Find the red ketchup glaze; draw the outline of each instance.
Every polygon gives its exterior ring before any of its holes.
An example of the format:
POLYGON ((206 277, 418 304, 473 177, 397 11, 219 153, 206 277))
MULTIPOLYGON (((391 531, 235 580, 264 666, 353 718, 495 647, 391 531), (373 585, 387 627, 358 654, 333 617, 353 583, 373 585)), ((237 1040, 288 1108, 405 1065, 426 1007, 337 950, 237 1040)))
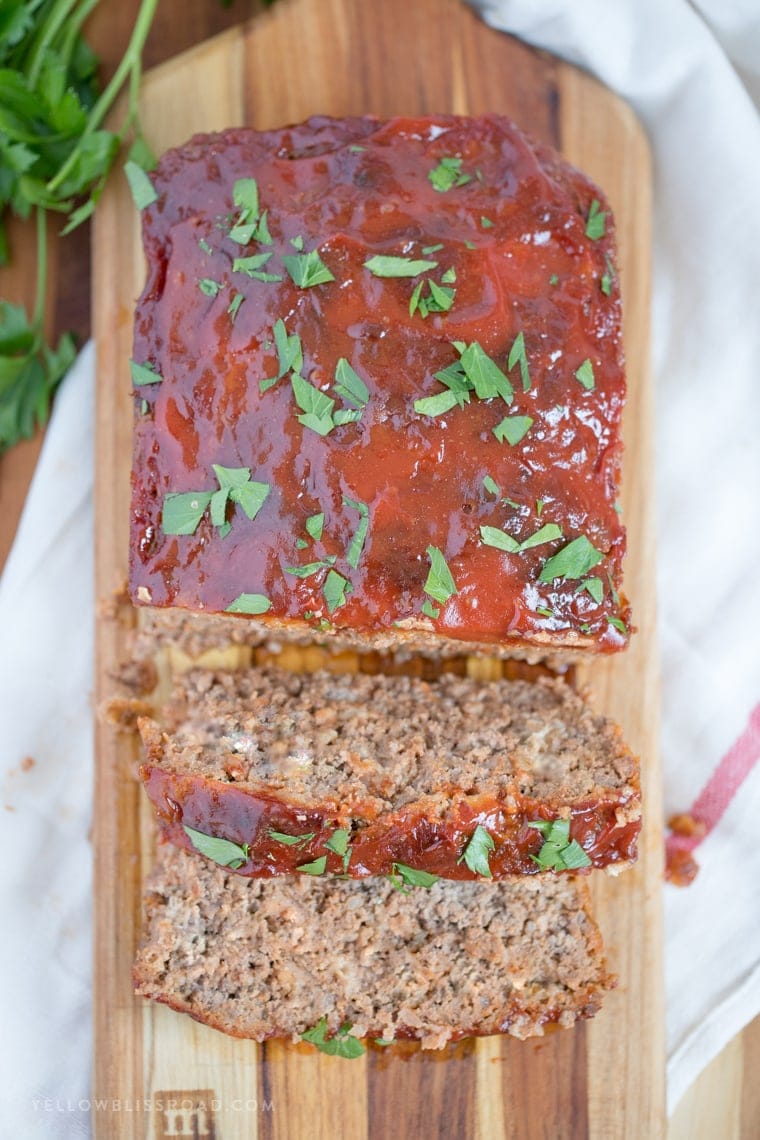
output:
POLYGON ((158 371, 163 381, 135 388, 135 429, 129 589, 135 602, 223 613, 240 594, 262 593, 272 603, 266 618, 371 633, 411 624, 446 638, 490 644, 537 637, 575 637, 577 644, 610 653, 628 643, 629 607, 619 592, 626 536, 615 508, 621 447, 618 431, 625 393, 612 217, 601 191, 547 148, 529 142, 510 121, 492 115, 470 120, 441 116, 428 119, 312 119, 307 125, 264 133, 239 129, 201 137, 164 156, 152 177, 158 197, 142 214, 149 275, 135 314, 134 360, 158 371), (370 393, 359 421, 340 424, 323 436, 301 423, 289 373, 263 393, 259 383, 280 371, 273 330, 278 319, 302 341, 301 375, 345 411, 354 406, 335 390, 337 362, 348 361, 370 393), (162 529, 164 497, 169 493, 217 491, 213 465, 250 469, 252 479, 271 488, 254 520, 228 501, 225 533, 206 510, 194 534, 168 535, 162 529), (460 359, 452 342, 477 343, 510 379, 514 401, 477 397, 436 417, 415 411, 414 401, 446 392, 434 374, 460 359), (604 556, 589 573, 600 584, 587 591, 580 577, 538 581, 548 557, 582 535, 604 556), (233 203, 233 185, 255 177, 271 240, 237 244, 229 235, 241 212, 233 203), (450 273, 456 293, 449 311, 409 315, 414 286, 450 273), (295 285, 283 261, 303 238, 303 251, 316 251, 335 279, 309 287, 295 285), (442 551, 457 592, 423 616, 430 545, 442 551), (497 528, 521 544, 548 523, 559 526, 563 536, 513 554, 482 543, 480 526, 497 528), (437 262, 437 266, 415 277, 376 277, 363 263, 377 254, 437 262), (428 177, 443 158, 459 157, 466 183, 438 192, 428 177), (512 446, 492 433, 506 415, 532 419, 524 439, 512 446), (261 281, 234 269, 234 259, 269 253, 263 271, 281 280, 261 281), (350 584, 334 609, 324 589, 330 567, 350 584), (349 554, 361 517, 346 499, 366 505, 368 528, 358 556, 349 554), (524 383, 508 354, 522 332, 529 374, 524 383), (594 239, 585 232, 594 199, 605 214, 604 234, 594 239), (306 533, 306 519, 324 512, 321 538, 306 533), (574 375, 589 360, 595 385, 589 390, 574 375), (327 563, 306 578, 285 571, 316 562, 327 563), (483 486, 488 475, 499 494, 483 486))
MULTIPOLYGON (((344 874, 343 859, 324 846, 338 827, 349 829, 351 856, 345 873, 354 878, 391 874, 395 862, 450 879, 472 880, 479 877, 459 860, 477 825, 484 826, 495 842, 488 862, 494 878, 542 872, 530 856, 539 854, 544 839, 528 822, 558 818, 559 806, 515 794, 509 804, 489 795, 469 796, 453 793, 444 815, 427 815, 419 805, 374 818, 352 817, 333 803, 302 808, 262 792, 253 793, 222 782, 191 775, 179 775, 146 765, 140 771, 166 840, 193 851, 193 845, 182 825, 208 835, 249 846, 249 857, 237 871, 245 876, 266 877, 289 873, 326 855, 326 872, 344 874), (309 837, 291 847, 272 838, 270 832, 309 837)), ((610 793, 610 798, 576 802, 570 807, 570 838, 578 840, 595 868, 635 861, 640 821, 617 824, 616 813, 626 806, 624 798, 610 793)))

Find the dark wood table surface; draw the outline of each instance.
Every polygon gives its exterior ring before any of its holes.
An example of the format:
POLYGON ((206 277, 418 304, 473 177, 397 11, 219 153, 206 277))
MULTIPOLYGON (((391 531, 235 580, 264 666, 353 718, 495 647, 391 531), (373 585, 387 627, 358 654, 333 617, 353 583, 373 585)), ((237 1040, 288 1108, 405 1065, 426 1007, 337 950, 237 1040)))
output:
MULTIPOLYGON (((670 1140, 752 1140, 760 1135, 760 1017, 734 1039, 688 1091, 672 1121, 669 1132, 670 1140)), ((90 334, 90 233, 87 224, 64 239, 57 237, 60 221, 52 220, 47 325, 50 336, 72 329, 82 344, 90 334)), ((144 62, 146 69, 253 15, 262 8, 261 0, 234 0, 227 8, 218 0, 161 0, 145 49, 144 62)), ((32 440, 23 442, 0 458, 0 570, 10 549, 44 435, 39 431, 32 440)), ((87 39, 101 60, 103 79, 109 78, 122 55, 139 6, 139 0, 103 0, 87 25, 87 39)), ((11 269, 0 270, 0 297, 32 307, 34 295, 34 236, 29 226, 14 223, 9 227, 13 256, 11 269)))

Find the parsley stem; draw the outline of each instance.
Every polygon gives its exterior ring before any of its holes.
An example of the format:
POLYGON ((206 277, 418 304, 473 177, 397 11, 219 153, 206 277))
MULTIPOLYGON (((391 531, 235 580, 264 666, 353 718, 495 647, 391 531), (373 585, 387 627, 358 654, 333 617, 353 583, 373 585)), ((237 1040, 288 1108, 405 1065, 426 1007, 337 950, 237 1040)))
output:
POLYGON ((33 326, 35 333, 35 352, 41 342, 45 308, 47 259, 47 217, 46 210, 42 207, 38 207, 36 219, 37 253, 37 271, 35 305, 33 319, 33 326))
POLYGON ((27 73, 30 88, 36 88, 42 66, 49 46, 79 0, 59 0, 51 8, 42 26, 37 35, 32 51, 27 73))
POLYGON ((56 175, 47 185, 47 190, 52 193, 64 182, 75 162, 84 140, 98 128, 110 109, 126 81, 140 61, 142 50, 156 11, 158 0, 142 0, 142 2, 127 49, 114 75, 92 109, 78 143, 56 175))
POLYGON ((100 0, 85 0, 81 7, 73 14, 65 31, 65 37, 59 52, 59 56, 63 65, 68 69, 73 52, 76 40, 80 33, 83 24, 100 2, 100 0))

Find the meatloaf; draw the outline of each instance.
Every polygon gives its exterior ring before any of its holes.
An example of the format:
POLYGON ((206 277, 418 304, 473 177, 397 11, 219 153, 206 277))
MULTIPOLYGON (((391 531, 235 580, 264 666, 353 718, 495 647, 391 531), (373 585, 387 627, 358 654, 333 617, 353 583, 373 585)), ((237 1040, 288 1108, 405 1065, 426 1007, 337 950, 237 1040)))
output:
POLYGON ((330 1037, 339 1034, 390 1040, 419 1039, 424 1048, 438 1048, 462 1036, 508 1033, 521 1038, 541 1034, 548 1023, 568 1026, 595 1013, 612 981, 605 968, 600 935, 590 915, 585 887, 567 877, 550 881, 522 880, 515 883, 440 883, 429 888, 397 889, 389 880, 319 881, 297 876, 272 881, 242 878, 168 845, 160 851, 157 866, 146 886, 143 937, 134 968, 135 990, 228 1034, 256 1039, 312 1036, 315 1029, 330 1037))
POLYGON ((239 129, 198 137, 163 156, 141 201, 148 278, 136 309, 132 370, 135 406, 129 591, 136 604, 224 615, 283 636, 349 637, 353 644, 528 656, 608 653, 627 645, 631 615, 620 585, 625 536, 617 510, 624 377, 612 214, 601 191, 552 151, 528 138, 508 119, 489 114, 478 118, 317 119, 268 133, 239 129))
POLYGON ((162 727, 150 717, 138 720, 146 755, 141 773, 166 839, 232 864, 241 875, 270 876, 297 871, 313 875, 336 873, 358 878, 397 873, 399 865, 452 879, 498 878, 599 867, 618 869, 634 860, 641 816, 638 763, 611 722, 598 715, 563 681, 484 681, 445 674, 433 683, 406 676, 295 674, 269 667, 227 673, 195 670, 179 678, 162 727))

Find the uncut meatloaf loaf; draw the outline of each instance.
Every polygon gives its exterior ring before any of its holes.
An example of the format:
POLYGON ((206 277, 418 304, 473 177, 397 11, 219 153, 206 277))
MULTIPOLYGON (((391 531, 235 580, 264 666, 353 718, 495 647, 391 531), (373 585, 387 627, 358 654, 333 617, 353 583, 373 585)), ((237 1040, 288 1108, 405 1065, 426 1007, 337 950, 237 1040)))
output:
POLYGON ((327 119, 262 133, 243 128, 199 137, 165 154, 150 176, 156 196, 141 212, 149 274, 136 311, 132 372, 135 400, 129 591, 137 604, 225 615, 284 636, 349 637, 353 644, 439 653, 454 649, 533 657, 613 652, 627 645, 630 610, 620 588, 625 536, 616 508, 624 386, 620 306, 611 215, 605 197, 587 178, 501 116, 476 118, 327 119))
POLYGON ((262 1040, 273 1037, 298 1037, 325 1019, 329 1036, 349 1025, 353 1036, 388 1039, 419 1039, 425 1048, 439 1048, 460 1037, 508 1032, 518 1038, 541 1034, 548 1023, 568 1026, 595 1013, 612 982, 605 967, 600 936, 589 911, 585 887, 567 877, 547 881, 521 880, 515 883, 443 883, 402 893, 387 880, 317 881, 301 875, 273 881, 242 878, 168 845, 160 849, 157 866, 145 887, 143 939, 133 971, 136 991, 232 1035, 262 1040))
POLYGON ((641 815, 638 764, 611 723, 598 715, 563 681, 484 683, 448 674, 431 683, 414 678, 320 673, 295 675, 271 667, 223 674, 197 670, 180 677, 162 727, 151 718, 138 721, 146 752, 141 774, 167 839, 231 862, 242 875, 269 876, 305 869, 310 874, 386 875, 402 865, 455 880, 597 866, 618 869, 634 859, 641 815), (227 841, 220 851, 209 839, 227 841), (551 836, 549 821, 561 820, 551 836))

